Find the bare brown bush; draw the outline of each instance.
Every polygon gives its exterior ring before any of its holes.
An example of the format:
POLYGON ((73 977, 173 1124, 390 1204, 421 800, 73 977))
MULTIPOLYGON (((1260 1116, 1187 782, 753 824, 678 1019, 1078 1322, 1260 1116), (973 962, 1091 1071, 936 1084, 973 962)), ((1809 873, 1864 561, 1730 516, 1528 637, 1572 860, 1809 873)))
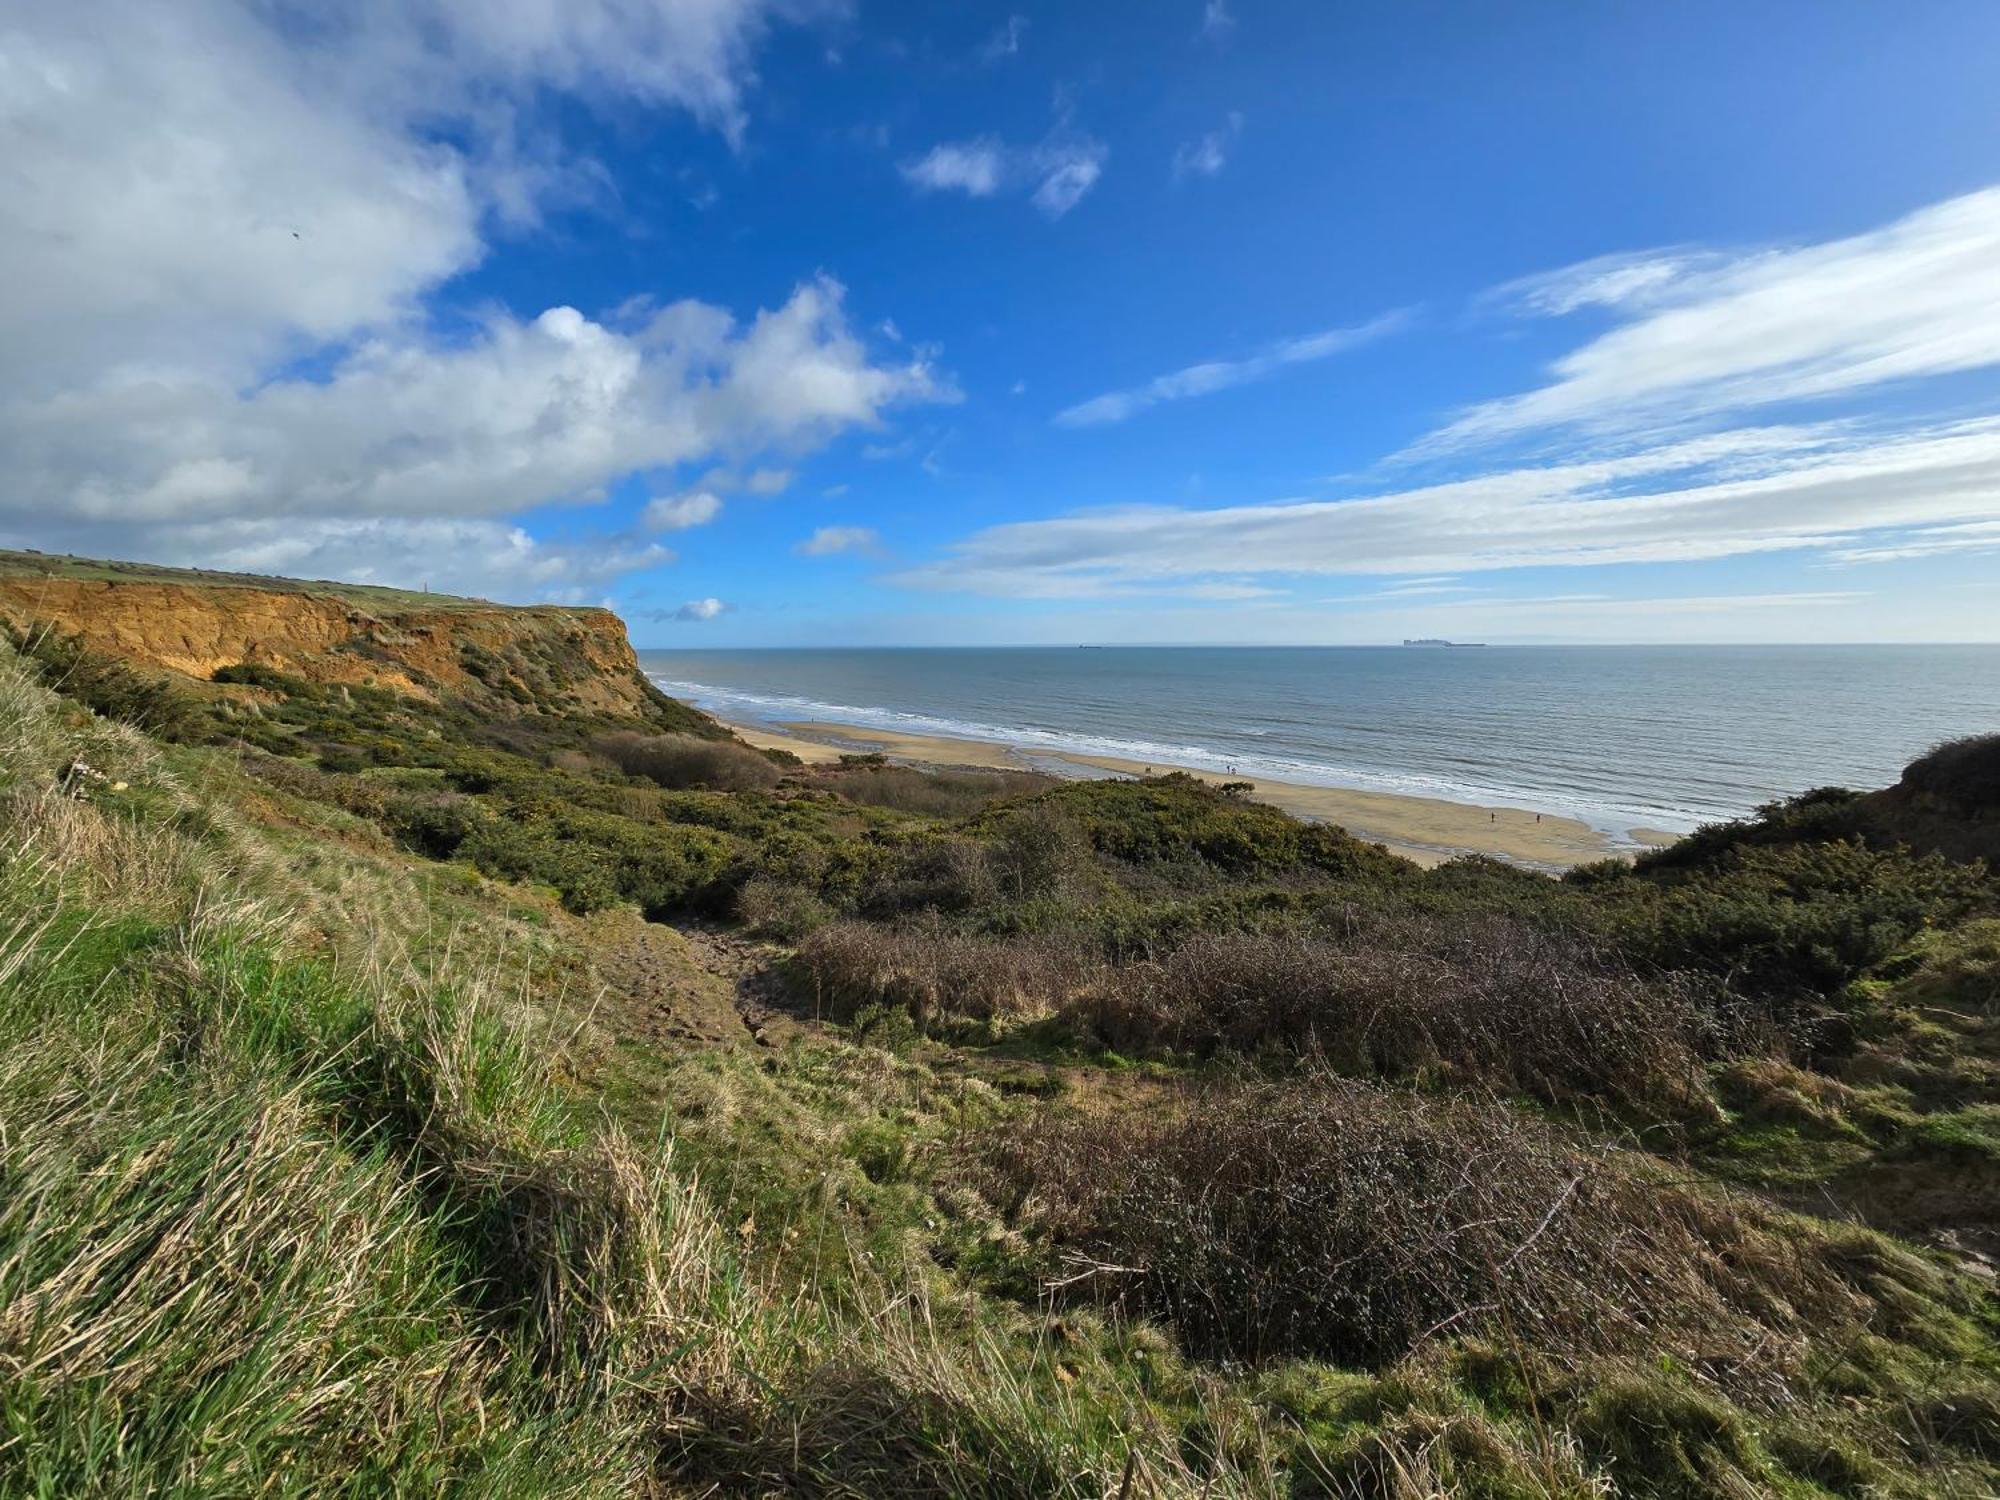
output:
POLYGON ((1054 779, 1041 773, 998 770, 951 770, 925 771, 910 767, 881 764, 856 764, 822 772, 819 781, 852 802, 945 819, 968 817, 1003 799, 1033 794, 1050 786, 1054 779))
POLYGON ((1745 1384, 1782 1380, 1809 1333, 1865 1319, 1873 1303, 1830 1251, 1754 1201, 1685 1186, 1647 1157, 1579 1146, 1506 1106, 1330 1080, 1211 1088, 1164 1113, 1032 1118, 973 1149, 979 1188, 1050 1240, 1052 1295, 1095 1299, 1172 1320, 1187 1348, 1213 1357, 1311 1356, 1381 1366, 1440 1336, 1482 1334, 1562 1357, 1637 1350, 1745 1384))
POLYGON ((1552 935, 1511 920, 1493 918, 1444 924, 1376 921, 1346 934, 1200 934, 1154 961, 1109 970, 1065 1005, 1065 1015, 1079 1028, 1122 1050, 1161 1046, 1204 1052, 1274 1048, 1315 1055, 1342 1073, 1406 1080, 1445 1075, 1459 1081, 1505 1085, 1555 1103, 1587 1097, 1668 1115, 1709 1112, 1702 1062, 1721 1045, 1726 1030, 1707 992, 1689 977, 1639 975, 1570 936, 1552 935))
POLYGON ((797 963, 820 1005, 835 1019, 845 1019, 874 1004, 902 1006, 921 1027, 945 1019, 984 1020, 1045 1015, 1086 967, 1089 959, 1076 942, 1067 938, 1022 936, 996 941, 953 932, 932 919, 897 928, 843 921, 815 930, 800 946, 797 963))
POLYGON ((976 912, 1008 903, 1085 897, 1107 883, 1084 833, 1059 810, 1032 805, 1015 811, 997 831, 982 839, 946 832, 910 843, 864 894, 860 906, 869 915, 883 917, 925 909, 950 913, 976 912))
POLYGON ((1058 809, 1034 803, 1011 814, 993 834, 986 851, 987 864, 1002 895, 1013 900, 1032 900, 1078 894, 1092 885, 1097 867, 1089 840, 1075 821, 1058 809))
POLYGON ((632 730, 600 735, 591 748, 629 775, 640 775, 666 789, 757 790, 774 786, 784 773, 770 759, 750 747, 729 741, 703 739, 682 735, 647 735, 632 730))
POLYGON ((975 840, 956 835, 942 835, 916 841, 901 850, 895 864, 876 879, 862 896, 861 907, 871 916, 890 916, 926 908, 944 912, 965 912, 997 904, 1001 894, 985 845, 975 840))
POLYGON ((580 775, 596 775, 619 769, 608 757, 582 749, 564 748, 549 753, 547 760, 550 767, 580 775))
POLYGON ((735 907, 738 920, 753 933, 786 941, 796 941, 832 920, 832 912, 813 891, 799 884, 760 877, 748 881, 736 894, 735 907))

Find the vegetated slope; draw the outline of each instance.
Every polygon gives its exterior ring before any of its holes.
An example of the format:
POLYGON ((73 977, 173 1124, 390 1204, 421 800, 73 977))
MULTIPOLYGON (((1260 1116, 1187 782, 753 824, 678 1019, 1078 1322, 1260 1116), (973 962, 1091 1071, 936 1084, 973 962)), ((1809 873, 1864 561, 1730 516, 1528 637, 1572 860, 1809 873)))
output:
POLYGON ((453 699, 485 710, 625 717, 687 732, 721 734, 707 718, 664 699, 641 674, 621 621, 607 610, 548 607, 517 608, 396 591, 63 559, 64 566, 35 572, 36 554, 0 553, 0 617, 21 639, 36 631, 75 638, 84 648, 133 664, 207 682, 229 667, 261 668, 319 685, 371 686, 432 700, 453 699))
MULTIPOLYGON (((1 1220, 0 1322, 1 1488, 183 1487, 249 1493, 489 1484, 495 1492, 1027 1495, 1988 1495, 2000 1488, 2000 1354, 1990 1253, 2000 1244, 2000 890, 1952 845, 1823 821, 1855 795, 1801 797, 1650 859, 1551 878, 1476 859, 1427 870, 1185 776, 1090 784, 853 763, 817 769, 591 717, 523 714, 242 668, 239 698, 160 684, 92 656, 14 666, 7 710, 34 726, 0 788, 12 799, 0 963, 24 1074, 0 1082, 8 1181, 34 1181, 35 1214, 1 1220), (166 1133, 265 1087, 290 1091, 304 1138, 408 1208, 393 1230, 297 1229, 361 1189, 247 1187, 274 1211, 213 1241, 171 1238, 253 1130, 107 1147, 139 1119, 166 1133), (291 1267, 297 1244, 339 1244, 369 1291, 304 1299, 339 1315, 308 1328, 285 1298, 175 1319, 238 1253, 291 1267), (116 1351, 142 1349, 157 1370, 217 1371, 212 1325, 229 1346, 296 1352, 257 1388, 119 1380, 116 1351), (80 1243, 148 1244, 173 1243, 180 1280, 63 1279, 80 1243), (158 730, 157 746, 56 702, 29 677, 158 730), (378 1432, 379 1469, 353 1468, 357 1431, 378 1432)), ((1945 756, 1955 789, 1984 764, 1977 749, 1945 756)))
MULTIPOLYGON (((416 872, 351 817, 244 780, 212 751, 171 751, 61 703, 0 647, 0 1182, 0 1492, 13 1494, 606 1496, 753 1493, 1099 1495, 1130 1471, 1163 1493, 1193 1493, 1186 1463, 1150 1430, 1122 1431, 1140 1413, 1116 1390, 1085 1399, 1055 1379, 1033 1340, 900 1276, 876 1272, 823 1221, 824 1285, 776 1284, 760 1268, 746 1227, 728 1228, 671 1127, 634 1144, 574 1080, 611 1039, 591 1030, 590 954, 557 908, 536 897, 416 872)), ((1270 1493, 1239 1475, 1212 1493, 1270 1493)))

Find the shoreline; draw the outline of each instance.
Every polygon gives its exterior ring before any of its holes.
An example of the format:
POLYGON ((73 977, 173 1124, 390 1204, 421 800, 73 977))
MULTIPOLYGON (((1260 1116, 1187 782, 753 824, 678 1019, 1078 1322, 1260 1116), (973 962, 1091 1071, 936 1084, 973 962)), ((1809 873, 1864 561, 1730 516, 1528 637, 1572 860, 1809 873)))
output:
POLYGON ((1414 795, 1317 786, 1248 775, 1225 775, 1201 769, 1068 751, 1017 748, 1000 741, 914 734, 825 721, 789 722, 774 726, 721 721, 756 748, 787 750, 812 766, 837 763, 842 754, 878 752, 895 761, 919 765, 1045 771, 1058 775, 1135 777, 1178 770, 1209 782, 1248 781, 1252 797, 1303 819, 1332 823, 1427 867, 1464 853, 1483 854, 1549 872, 1593 861, 1675 841, 1676 835, 1643 828, 1630 829, 1623 843, 1579 820, 1551 812, 1465 803, 1414 795))

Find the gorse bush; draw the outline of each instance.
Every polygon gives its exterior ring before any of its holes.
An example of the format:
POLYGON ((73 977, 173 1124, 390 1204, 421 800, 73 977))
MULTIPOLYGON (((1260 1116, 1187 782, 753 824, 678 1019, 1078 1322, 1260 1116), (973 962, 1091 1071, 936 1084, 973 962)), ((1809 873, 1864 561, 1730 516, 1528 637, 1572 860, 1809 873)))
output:
POLYGON ((645 735, 631 730, 600 736, 591 747, 627 774, 641 776, 667 789, 701 788, 738 791, 767 788, 776 785, 784 772, 767 756, 741 744, 682 735, 645 735))
POLYGON ((1903 785, 1970 812, 1989 813, 2000 808, 2000 732, 1964 738, 1940 744, 1907 766, 1902 777, 1903 785))
POLYGON ((1735 844, 1705 866, 1650 882, 1624 882, 1604 892, 1600 919, 1617 945, 1636 961, 1659 968, 1699 970, 1722 978, 1740 991, 1784 1002, 1811 995, 1829 996, 1899 949, 1927 926, 1958 920, 1994 897, 1983 867, 1844 840, 1735 844))
MULTIPOLYGON (((1034 807, 1064 814, 1098 852, 1133 865, 1199 863, 1236 876, 1307 870, 1329 875, 1360 875, 1404 866, 1378 846, 1363 843, 1331 825, 1303 823, 1274 808, 1241 800, 1186 774, 1177 773, 1158 778, 1067 783, 1035 800, 1034 807)), ((994 832, 1026 811, 1001 808, 981 817, 973 825, 977 831, 994 832)))
POLYGON ((34 665, 44 683, 101 715, 167 738, 188 737, 199 733, 204 723, 198 704, 164 674, 139 671, 116 658, 88 648, 80 634, 64 634, 47 623, 17 628, 7 625, 4 632, 22 659, 34 665))

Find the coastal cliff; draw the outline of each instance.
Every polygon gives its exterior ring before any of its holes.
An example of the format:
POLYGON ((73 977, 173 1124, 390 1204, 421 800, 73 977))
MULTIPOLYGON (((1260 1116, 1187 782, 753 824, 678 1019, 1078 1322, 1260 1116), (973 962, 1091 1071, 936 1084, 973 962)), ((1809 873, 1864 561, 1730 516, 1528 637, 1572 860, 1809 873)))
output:
POLYGON ((323 590, 278 580, 153 569, 138 577, 80 576, 81 566, 30 568, 16 554, 0 577, 0 618, 18 630, 45 628, 80 637, 85 648, 143 667, 208 682, 221 668, 260 666, 312 684, 374 686, 430 701, 450 700, 519 713, 580 714, 641 720, 656 717, 665 700, 643 676, 621 619, 604 608, 511 607, 470 600, 328 586, 323 590))

